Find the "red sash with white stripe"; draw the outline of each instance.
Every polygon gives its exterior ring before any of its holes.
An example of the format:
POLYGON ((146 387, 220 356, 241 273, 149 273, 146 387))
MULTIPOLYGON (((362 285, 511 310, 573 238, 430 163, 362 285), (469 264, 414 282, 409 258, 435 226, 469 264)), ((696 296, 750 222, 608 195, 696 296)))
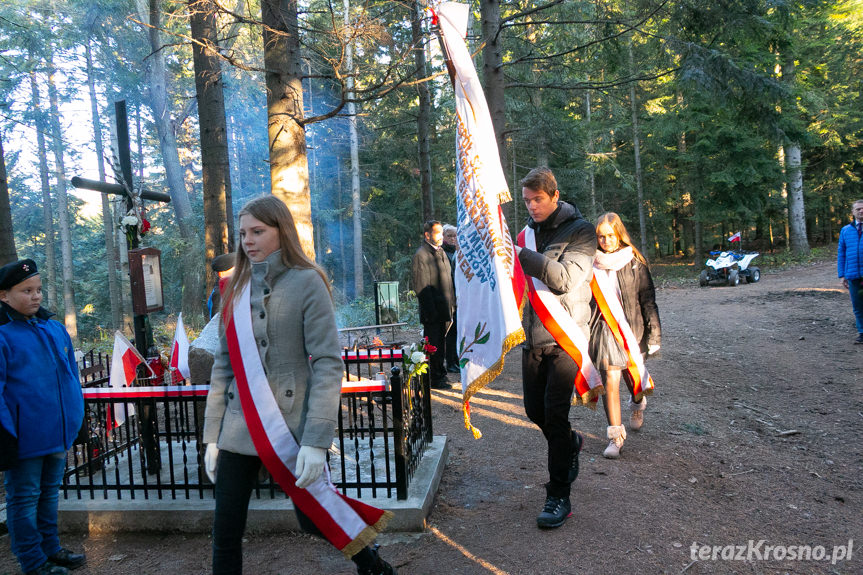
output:
POLYGON ((623 375, 629 381, 632 391, 634 402, 639 403, 645 394, 649 395, 653 392, 654 384, 645 366, 638 342, 626 318, 615 288, 607 274, 603 273, 595 273, 590 285, 593 296, 604 320, 610 329, 617 343, 627 352, 627 365, 623 375))
POLYGON ((392 516, 391 512, 381 510, 345 496, 338 492, 330 480, 329 469, 314 483, 305 489, 296 488, 295 467, 299 446, 287 425, 271 389, 258 352, 252 328, 249 285, 247 284, 232 307, 230 316, 225 318, 225 330, 230 358, 245 419, 258 455, 271 475, 299 509, 313 521, 325 538, 349 558, 373 541, 392 516))
MULTIPOLYGON (((565 309, 557 298, 541 280, 525 275, 516 257, 516 273, 513 281, 518 300, 522 297, 526 286, 530 303, 537 316, 558 344, 575 362, 580 367, 575 379, 575 389, 574 404, 582 403, 594 408, 599 395, 603 393, 604 388, 599 374, 588 356, 588 342, 583 332, 565 309)), ((535 233, 533 229, 526 227, 518 235, 517 242, 519 246, 536 251, 535 233)))

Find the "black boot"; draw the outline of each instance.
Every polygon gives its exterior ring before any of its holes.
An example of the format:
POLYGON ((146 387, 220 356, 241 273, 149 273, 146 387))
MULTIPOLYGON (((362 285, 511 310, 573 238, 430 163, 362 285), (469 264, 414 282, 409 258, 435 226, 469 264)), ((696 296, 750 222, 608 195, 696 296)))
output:
POLYGON ((358 575, 398 575, 395 568, 381 558, 378 552, 379 545, 377 545, 367 547, 351 559, 357 564, 357 571, 358 575))
POLYGON ((25 575, 68 575, 69 571, 64 567, 53 564, 51 561, 46 561, 45 563, 35 569, 26 572, 25 575))
POLYGON ((573 431, 572 433, 573 439, 569 472, 568 478, 570 483, 574 482, 579 473, 579 455, 583 445, 583 437, 578 433, 573 431))
POLYGON ((62 547, 58 552, 52 555, 48 558, 50 562, 68 569, 73 570, 78 568, 84 565, 86 561, 86 557, 84 553, 78 554, 62 547))
POLYGON ((544 507, 537 519, 537 525, 541 528, 557 528, 564 524, 567 519, 571 514, 571 505, 568 497, 559 497, 547 496, 544 507))

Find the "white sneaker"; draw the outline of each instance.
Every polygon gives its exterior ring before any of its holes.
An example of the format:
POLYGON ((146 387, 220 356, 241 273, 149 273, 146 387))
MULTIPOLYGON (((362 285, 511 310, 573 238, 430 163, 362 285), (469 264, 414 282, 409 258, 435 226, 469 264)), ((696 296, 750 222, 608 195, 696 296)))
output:
POLYGON ((618 426, 607 426, 607 435, 610 441, 603 454, 604 458, 615 459, 619 457, 622 446, 626 437, 626 431, 624 425, 618 426))

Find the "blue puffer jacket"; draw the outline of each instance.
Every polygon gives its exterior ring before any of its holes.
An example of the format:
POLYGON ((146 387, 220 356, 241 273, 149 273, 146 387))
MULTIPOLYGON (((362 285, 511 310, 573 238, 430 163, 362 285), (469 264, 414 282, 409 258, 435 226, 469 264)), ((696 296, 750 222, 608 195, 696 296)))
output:
POLYGON ((863 277, 863 237, 857 233, 855 224, 853 223, 845 226, 841 229, 839 238, 837 264, 838 272, 838 277, 850 280, 857 279, 863 277))
POLYGON ((84 414, 84 402, 71 340, 63 325, 50 319, 51 314, 42 308, 30 320, 3 303, 0 312, 0 424, 18 437, 18 458, 24 459, 62 452, 70 448, 81 427, 84 414))

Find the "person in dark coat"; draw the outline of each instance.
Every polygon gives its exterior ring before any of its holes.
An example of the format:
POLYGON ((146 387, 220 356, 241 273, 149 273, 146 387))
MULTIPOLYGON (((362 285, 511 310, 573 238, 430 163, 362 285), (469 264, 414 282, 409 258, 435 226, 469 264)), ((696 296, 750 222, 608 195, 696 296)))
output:
MULTIPOLYGON (((635 247, 619 216, 614 213, 605 213, 598 219, 596 227, 597 240, 599 245, 594 264, 594 272, 598 282, 603 275, 609 279, 608 285, 614 286, 625 318, 615 318, 618 324, 627 323, 639 348, 632 353, 653 355, 660 349, 661 329, 653 281, 645 258, 635 247)), ((627 351, 617 342, 594 298, 591 302, 591 328, 589 346, 591 359, 602 375, 605 392, 603 402, 608 422, 607 434, 609 443, 603 454, 606 458, 617 459, 626 436, 626 429, 621 423, 619 389, 622 373, 628 362, 627 351)), ((647 398, 639 397, 637 402, 630 399, 630 428, 636 432, 642 427, 647 398)), ((632 394, 630 379, 624 378, 632 394)))
MULTIPOLYGON (((451 373, 460 373, 459 361, 457 345, 457 298, 455 298, 452 323, 446 337, 446 357, 447 371, 451 373)), ((454 285, 455 272, 457 261, 457 257, 456 253, 458 248, 457 229, 455 226, 446 223, 443 227, 443 243, 442 247, 447 256, 450 263, 452 275, 454 285)))
POLYGON ((76 439, 84 418, 84 402, 71 339, 63 324, 50 319, 53 314, 41 307, 42 284, 35 262, 29 258, 0 267, 0 389, 0 440, 5 478, 7 524, 12 549, 25 575, 63 575, 85 563, 85 556, 61 547, 58 534, 58 509, 59 489, 65 469, 66 453, 76 439))
MULTIPOLYGON (((536 523, 541 528, 558 528, 571 516, 570 491, 579 469, 579 455, 584 438, 572 430, 569 415, 579 364, 561 347, 529 303, 524 309, 522 321, 526 339, 523 347, 522 366, 524 404, 527 417, 539 427, 547 441, 549 480, 546 484, 546 501, 536 523)), ((596 246, 595 230, 574 205, 561 200, 556 180, 550 169, 542 167, 531 170, 521 182, 523 199, 530 216, 526 225, 534 230, 537 250, 515 247, 524 274, 538 279, 550 289, 573 322, 587 338, 591 294, 589 285, 596 246)))
POLYGON ((442 249, 443 237, 442 225, 439 221, 434 220, 424 223, 424 240, 413 257, 411 287, 418 299, 420 320, 423 325, 424 333, 431 345, 438 349, 429 356, 429 365, 431 386, 436 389, 451 389, 444 364, 446 353, 446 334, 452 323, 455 299, 451 268, 446 252, 442 249))

